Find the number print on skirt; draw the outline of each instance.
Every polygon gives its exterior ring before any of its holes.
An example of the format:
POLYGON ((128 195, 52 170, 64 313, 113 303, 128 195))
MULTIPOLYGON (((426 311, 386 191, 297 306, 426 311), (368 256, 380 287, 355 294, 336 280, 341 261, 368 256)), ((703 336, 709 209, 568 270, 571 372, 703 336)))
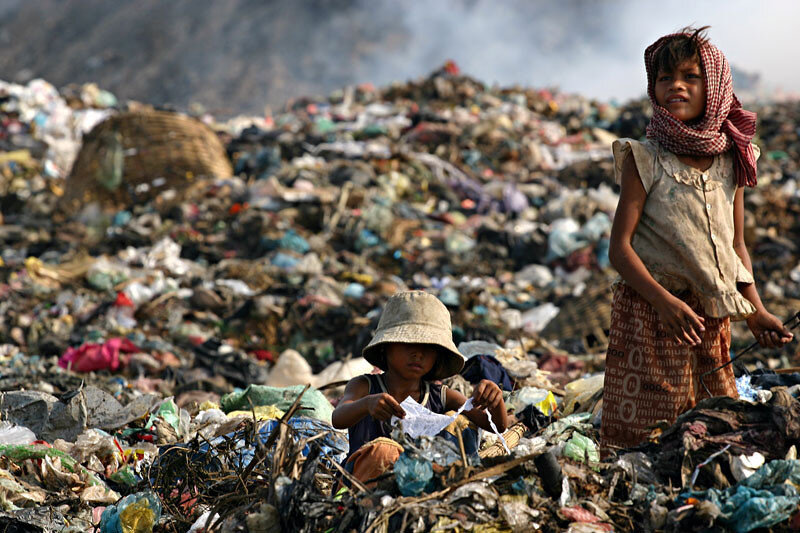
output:
MULTIPOLYGON (((634 446, 647 439, 650 427, 662 419, 672 423, 681 414, 696 405, 697 401, 707 396, 699 380, 700 375, 730 360, 730 320, 706 317, 696 297, 688 293, 680 297, 697 313, 705 319, 705 332, 700 332, 702 343, 698 346, 679 345, 667 334, 654 308, 633 289, 621 282, 616 288, 614 294, 605 373, 601 433, 601 451, 607 455, 611 448, 634 446)), ((706 377, 705 381, 713 395, 738 398, 732 366, 728 366, 706 377)))

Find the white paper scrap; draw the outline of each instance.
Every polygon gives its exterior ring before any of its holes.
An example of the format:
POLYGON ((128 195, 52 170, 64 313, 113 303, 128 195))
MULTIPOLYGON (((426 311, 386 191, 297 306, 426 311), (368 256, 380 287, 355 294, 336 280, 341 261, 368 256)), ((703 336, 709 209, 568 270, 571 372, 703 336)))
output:
MULTIPOLYGON (((456 412, 454 416, 450 416, 434 413, 423 406, 409 396, 400 405, 406 413, 405 418, 392 417, 390 424, 395 425, 401 420, 403 431, 413 438, 417 438, 421 436, 435 436, 453 422, 461 412, 473 409, 473 402, 471 398, 456 412)), ((507 453, 512 454, 503 436, 498 431, 488 410, 484 410, 494 434, 500 439, 507 453)))

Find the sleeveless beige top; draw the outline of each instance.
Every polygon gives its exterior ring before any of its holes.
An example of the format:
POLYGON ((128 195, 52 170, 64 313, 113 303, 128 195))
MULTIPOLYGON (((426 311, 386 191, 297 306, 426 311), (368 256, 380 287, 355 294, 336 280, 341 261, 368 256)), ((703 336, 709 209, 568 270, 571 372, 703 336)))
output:
MULTIPOLYGON (((737 283, 751 284, 755 281, 733 248, 734 232, 733 204, 737 186, 734 174, 732 155, 728 152, 714 157, 711 167, 704 172, 685 164, 655 141, 648 140, 641 142, 630 139, 619 139, 612 146, 615 163, 615 181, 620 184, 623 160, 631 151, 647 196, 641 217, 632 240, 632 246, 656 281, 673 294, 689 290, 699 298, 708 317, 721 318, 728 316, 733 320, 742 320, 755 312, 755 308, 737 289, 737 283)), ((756 158, 761 154, 759 148, 753 145, 756 158)), ((619 277, 615 283, 623 282, 619 277)))

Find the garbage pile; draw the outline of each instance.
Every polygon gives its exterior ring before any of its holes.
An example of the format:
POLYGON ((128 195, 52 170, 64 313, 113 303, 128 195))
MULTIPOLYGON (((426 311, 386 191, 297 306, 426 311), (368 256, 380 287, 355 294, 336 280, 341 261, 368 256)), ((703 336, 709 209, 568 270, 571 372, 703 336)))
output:
MULTIPOLYGON (((744 401, 708 399, 670 426, 655 429, 650 443, 601 461, 597 441, 610 304, 609 231, 618 197, 611 170, 610 143, 618 136, 640 137, 647 122, 646 102, 615 106, 549 90, 488 87, 448 64, 424 79, 383 87, 351 86, 324 99, 297 99, 275 116, 239 117, 220 123, 208 115, 190 118, 194 132, 210 128, 225 148, 232 175, 201 176, 175 163, 189 152, 166 135, 158 152, 172 163, 160 173, 135 167, 152 148, 131 144, 127 117, 165 113, 136 103, 120 105, 113 96, 90 85, 60 93, 45 81, 0 85, 0 359, 4 368, 0 378, 0 525, 32 531, 386 531, 683 530, 713 526, 743 531, 798 521, 798 374, 772 372, 799 366, 796 342, 779 351, 757 351, 742 385, 744 401), (440 438, 408 439, 396 470, 371 488, 355 483, 341 491, 347 435, 331 428, 330 415, 348 378, 374 370, 361 356, 388 296, 410 287, 434 293, 451 310, 455 341, 469 361, 462 374, 446 384, 468 395, 473 384, 488 376, 502 385, 515 422, 504 435, 512 454, 487 433, 478 452, 468 456, 440 438), (87 134, 97 164, 78 180, 70 172, 87 134)), ((759 108, 759 188, 747 192, 747 237, 763 301, 772 312, 785 318, 800 308, 800 191, 798 185, 800 104, 782 103, 759 108)), ((750 344, 746 326, 734 325, 734 348, 750 344)))

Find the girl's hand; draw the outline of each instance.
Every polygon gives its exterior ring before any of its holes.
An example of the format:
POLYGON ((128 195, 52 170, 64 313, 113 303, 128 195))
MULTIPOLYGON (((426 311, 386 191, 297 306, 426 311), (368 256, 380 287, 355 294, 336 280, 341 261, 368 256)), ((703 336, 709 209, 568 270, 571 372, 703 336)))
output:
POLYGON ((691 346, 699 345, 702 341, 701 336, 705 330, 704 325, 704 318, 696 314, 685 302, 674 296, 670 295, 667 299, 654 306, 668 334, 672 335, 676 343, 680 345, 685 343, 691 346))
POLYGON ((365 398, 369 415, 378 420, 385 421, 389 421, 394 416, 401 418, 405 418, 405 412, 395 398, 387 393, 380 393, 367 396, 365 398))
POLYGON ((475 387, 472 395, 473 405, 475 409, 483 409, 487 408, 491 409, 496 408, 503 404, 503 397, 501 389, 499 388, 497 384, 489 380, 484 379, 475 387))
POLYGON ((762 347, 773 348, 778 348, 791 341, 794 335, 784 326, 779 319, 762 308, 746 319, 748 325, 754 336, 762 347))

